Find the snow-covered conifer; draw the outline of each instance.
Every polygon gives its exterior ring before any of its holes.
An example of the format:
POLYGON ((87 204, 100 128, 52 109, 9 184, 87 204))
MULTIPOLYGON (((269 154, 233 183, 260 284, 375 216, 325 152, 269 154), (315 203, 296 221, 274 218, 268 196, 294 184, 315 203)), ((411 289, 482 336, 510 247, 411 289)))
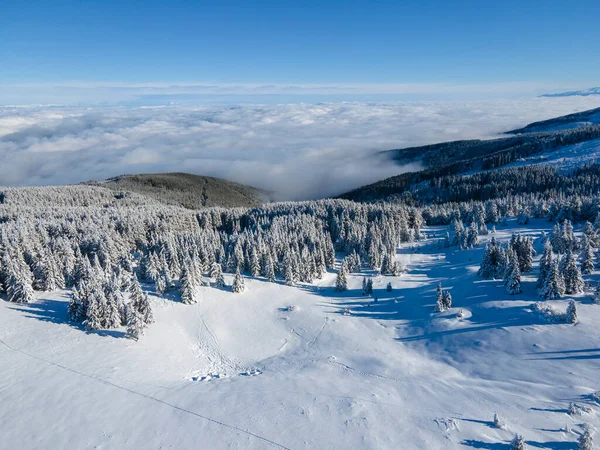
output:
POLYGON ((544 245, 544 252, 540 260, 539 267, 540 271, 537 283, 537 287, 541 288, 545 285, 546 279, 551 269, 553 257, 552 247, 549 240, 545 240, 544 245))
POLYGON ((187 266, 184 266, 181 273, 180 282, 180 291, 181 299, 184 304, 193 304, 197 302, 197 287, 194 283, 194 280, 187 266))
POLYGON ((565 285, 563 276, 559 269, 557 258, 553 260, 544 285, 541 290, 540 293, 544 298, 549 299, 557 299, 562 297, 565 293, 565 285))
POLYGON ((342 262, 341 266, 337 274, 335 288, 336 291, 340 292, 345 291, 348 289, 347 282, 346 269, 345 262, 342 262))
POLYGON ((573 324, 577 323, 578 319, 577 310, 576 304, 574 300, 570 300, 567 308, 566 315, 566 322, 569 323, 573 324))
POLYGON ((565 260, 564 265, 563 273, 565 289, 565 294, 578 294, 583 292, 585 284, 575 258, 570 247, 564 257, 565 260))
POLYGON ((591 274, 594 270, 595 266, 594 265, 594 251, 592 246, 589 240, 587 240, 584 246, 583 255, 583 260, 581 270, 583 274, 591 274))
POLYGON ((147 325, 144 320, 141 313, 133 308, 128 315, 127 328, 127 333, 129 336, 137 341, 141 335, 143 335, 147 325))
POLYGON ((508 269, 509 275, 505 282, 506 290, 510 295, 513 295, 521 293, 521 273, 518 262, 517 257, 513 257, 511 261, 508 269))
POLYGON ((593 441, 590 428, 588 425, 584 426, 583 432, 580 436, 578 440, 578 450, 593 450, 593 441))
POLYGON ((510 446, 510 450, 526 450, 527 446, 524 439, 521 435, 517 434, 516 434, 511 442, 510 446))
POLYGON ((235 293, 240 293, 244 292, 245 288, 244 280, 239 270, 237 270, 232 284, 232 292, 235 293))

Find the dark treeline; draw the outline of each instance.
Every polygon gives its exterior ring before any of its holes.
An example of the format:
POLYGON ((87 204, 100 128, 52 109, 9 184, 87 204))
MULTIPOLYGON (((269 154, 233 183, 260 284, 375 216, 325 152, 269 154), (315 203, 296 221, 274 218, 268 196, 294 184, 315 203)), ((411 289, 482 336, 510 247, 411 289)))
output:
POLYGON ((452 152, 451 148, 454 143, 439 144, 440 148, 422 155, 427 167, 427 160, 432 159, 432 167, 419 172, 411 172, 392 177, 351 191, 340 197, 356 201, 375 201, 385 199, 393 195, 399 195, 411 190, 416 185, 449 176, 463 174, 467 172, 493 169, 498 168, 527 157, 544 152, 554 150, 565 146, 600 138, 600 126, 587 126, 574 129, 548 133, 542 133, 503 139, 484 141, 460 141, 458 150, 452 152), (515 145, 506 146, 506 141, 517 140, 515 145))

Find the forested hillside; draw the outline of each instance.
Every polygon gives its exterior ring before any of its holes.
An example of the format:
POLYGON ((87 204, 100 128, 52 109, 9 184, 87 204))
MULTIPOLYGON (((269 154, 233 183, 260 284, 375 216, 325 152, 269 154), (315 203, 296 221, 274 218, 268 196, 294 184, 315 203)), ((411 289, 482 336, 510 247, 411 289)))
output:
POLYGON ((105 181, 91 181, 86 184, 104 187, 119 192, 124 191, 138 193, 155 199, 163 204, 182 206, 189 209, 198 209, 215 206, 227 207, 256 206, 268 200, 268 193, 251 187, 221 179, 184 173, 124 175, 112 178, 105 181))

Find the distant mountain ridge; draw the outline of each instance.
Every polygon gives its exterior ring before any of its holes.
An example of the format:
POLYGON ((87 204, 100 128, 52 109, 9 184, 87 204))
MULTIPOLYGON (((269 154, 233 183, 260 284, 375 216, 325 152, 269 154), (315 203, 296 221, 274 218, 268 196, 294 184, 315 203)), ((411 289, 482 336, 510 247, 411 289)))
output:
POLYGON ((558 97, 581 96, 585 96, 600 95, 600 87, 593 87, 588 89, 583 90, 571 91, 560 93, 543 94, 539 97, 558 97))
POLYGON ((557 131, 582 127, 587 126, 600 124, 600 108, 593 109, 546 120, 532 123, 522 128, 509 131, 505 134, 519 134, 541 132, 557 131))
POLYGON ((134 192, 154 199, 164 204, 180 206, 190 209, 199 209, 207 207, 253 207, 269 201, 269 194, 264 191, 248 186, 218 178, 182 173, 158 173, 154 174, 122 175, 102 181, 89 181, 82 184, 107 188, 114 191, 134 192))
MULTIPOLYGON (((530 124, 523 128, 506 132, 515 135, 497 139, 456 141, 382 152, 401 165, 412 163, 421 163, 424 169, 420 171, 403 173, 353 190, 339 196, 344 199, 369 202, 399 199, 410 202, 416 200, 412 193, 419 191, 418 202, 440 196, 440 189, 451 189, 452 177, 488 171, 508 166, 513 163, 526 164, 541 155, 551 154, 557 150, 574 146, 600 139, 600 108, 591 110, 530 124), (423 189, 427 186, 436 189, 423 189)), ((591 150, 586 150, 586 161, 590 162, 590 152, 596 152, 595 148, 591 150)), ((447 199, 445 191, 442 196, 447 199)))

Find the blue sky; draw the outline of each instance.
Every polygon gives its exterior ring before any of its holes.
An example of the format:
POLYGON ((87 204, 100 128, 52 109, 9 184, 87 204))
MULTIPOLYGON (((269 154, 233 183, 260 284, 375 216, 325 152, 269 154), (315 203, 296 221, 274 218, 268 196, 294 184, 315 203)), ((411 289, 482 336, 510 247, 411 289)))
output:
POLYGON ((86 1, 49 1, 3 0, 0 5, 0 86, 29 83, 107 83, 122 87, 142 83, 206 83, 213 86, 225 84, 370 84, 456 84, 467 85, 513 83, 582 87, 600 83, 600 1, 451 1, 433 0, 411 1, 264 1, 132 1, 122 0, 86 1))

